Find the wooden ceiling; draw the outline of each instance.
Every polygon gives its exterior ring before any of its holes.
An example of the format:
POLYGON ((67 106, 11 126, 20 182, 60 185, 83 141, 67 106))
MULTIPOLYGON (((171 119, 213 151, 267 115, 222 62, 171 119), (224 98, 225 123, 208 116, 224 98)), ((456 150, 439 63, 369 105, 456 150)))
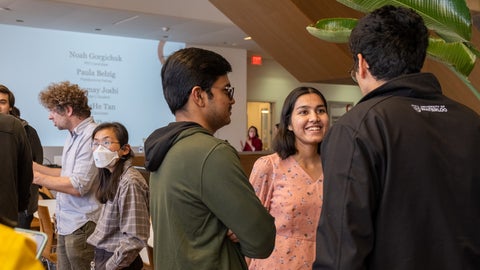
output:
MULTIPOLYGON (((306 30, 306 26, 322 18, 344 17, 359 18, 362 14, 339 3, 334 0, 260 0, 209 0, 215 6, 246 33, 252 37, 256 43, 297 79, 301 82, 315 82, 341 84, 353 84, 348 72, 352 64, 352 58, 346 44, 335 44, 320 40, 309 34, 306 30)), ((444 93, 448 96, 470 107, 480 114, 480 99, 475 96, 470 89, 447 68, 442 64, 432 60, 427 60, 423 71, 434 73, 440 80, 444 93)), ((480 70, 478 63, 469 77, 476 89, 480 89, 480 70)), ((480 33, 474 28, 472 42, 480 49, 480 33)))

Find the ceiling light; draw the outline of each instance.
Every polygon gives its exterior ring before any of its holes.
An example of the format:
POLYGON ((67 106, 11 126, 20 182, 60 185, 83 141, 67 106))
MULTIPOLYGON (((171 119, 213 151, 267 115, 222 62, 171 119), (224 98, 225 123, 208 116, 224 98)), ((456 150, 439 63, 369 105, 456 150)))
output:
POLYGON ((246 37, 244 37, 244 40, 251 40, 253 38, 249 36, 246 37))
POLYGON ((119 24, 133 20, 139 17, 138 15, 134 15, 136 16, 132 16, 122 20, 118 21, 112 24, 115 25, 119 25, 119 24))

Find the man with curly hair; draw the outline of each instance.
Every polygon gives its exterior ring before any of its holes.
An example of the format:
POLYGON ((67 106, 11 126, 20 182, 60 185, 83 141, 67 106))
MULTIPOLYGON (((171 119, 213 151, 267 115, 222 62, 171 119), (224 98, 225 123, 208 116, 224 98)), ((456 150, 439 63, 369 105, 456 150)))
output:
POLYGON ((90 269, 90 263, 94 257, 94 247, 86 243, 86 239, 94 231, 99 213, 99 204, 95 198, 96 185, 94 181, 97 170, 94 164, 91 147, 91 135, 97 125, 91 115, 91 109, 88 104, 87 92, 76 85, 67 81, 52 84, 39 94, 39 98, 42 105, 49 110, 49 118, 59 130, 68 130, 69 134, 64 145, 62 156, 62 168, 50 168, 34 162, 34 183, 44 186, 57 192, 56 196, 57 202, 56 216, 58 233, 57 254, 57 269, 90 269))

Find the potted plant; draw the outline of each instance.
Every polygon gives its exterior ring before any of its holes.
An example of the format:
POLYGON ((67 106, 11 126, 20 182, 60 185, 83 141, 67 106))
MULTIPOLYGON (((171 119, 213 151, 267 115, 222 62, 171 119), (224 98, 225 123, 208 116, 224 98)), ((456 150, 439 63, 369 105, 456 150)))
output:
MULTIPOLYGON (((423 18, 431 33, 427 50, 427 55, 432 58, 446 65, 466 84, 476 97, 480 99, 480 92, 468 81, 468 76, 474 68, 476 59, 480 53, 471 42, 472 24, 470 15, 470 11, 466 4, 465 0, 439 0, 435 1, 429 0, 337 0, 339 3, 361 12, 366 13, 385 5, 392 5, 408 7, 417 11, 423 18)), ((307 31, 314 36, 323 40, 336 43, 347 43, 352 30, 356 25, 358 19, 352 18, 328 18, 319 20, 315 23, 307 26, 307 31)))

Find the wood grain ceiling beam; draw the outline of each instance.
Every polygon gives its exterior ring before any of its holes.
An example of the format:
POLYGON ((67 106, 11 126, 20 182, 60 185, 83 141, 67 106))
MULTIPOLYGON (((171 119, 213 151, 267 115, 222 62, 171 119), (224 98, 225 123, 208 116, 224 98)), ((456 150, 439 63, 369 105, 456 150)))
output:
MULTIPOLYGON (((305 27, 321 18, 342 17, 360 18, 363 14, 349 8, 333 0, 208 0, 246 33, 252 37, 257 44, 261 47, 300 82, 315 82, 341 84, 353 84, 348 72, 352 64, 352 58, 348 49, 347 45, 330 43, 318 39, 312 36, 306 31, 305 27)), ((480 100, 450 71, 444 65, 432 60, 427 60, 424 71, 434 73, 439 79, 446 95, 465 104, 480 113, 480 100)), ((480 90, 480 69, 477 65, 469 77, 476 88, 480 90)), ((473 43, 479 48, 480 42, 478 29, 474 28, 473 33, 473 43)))

